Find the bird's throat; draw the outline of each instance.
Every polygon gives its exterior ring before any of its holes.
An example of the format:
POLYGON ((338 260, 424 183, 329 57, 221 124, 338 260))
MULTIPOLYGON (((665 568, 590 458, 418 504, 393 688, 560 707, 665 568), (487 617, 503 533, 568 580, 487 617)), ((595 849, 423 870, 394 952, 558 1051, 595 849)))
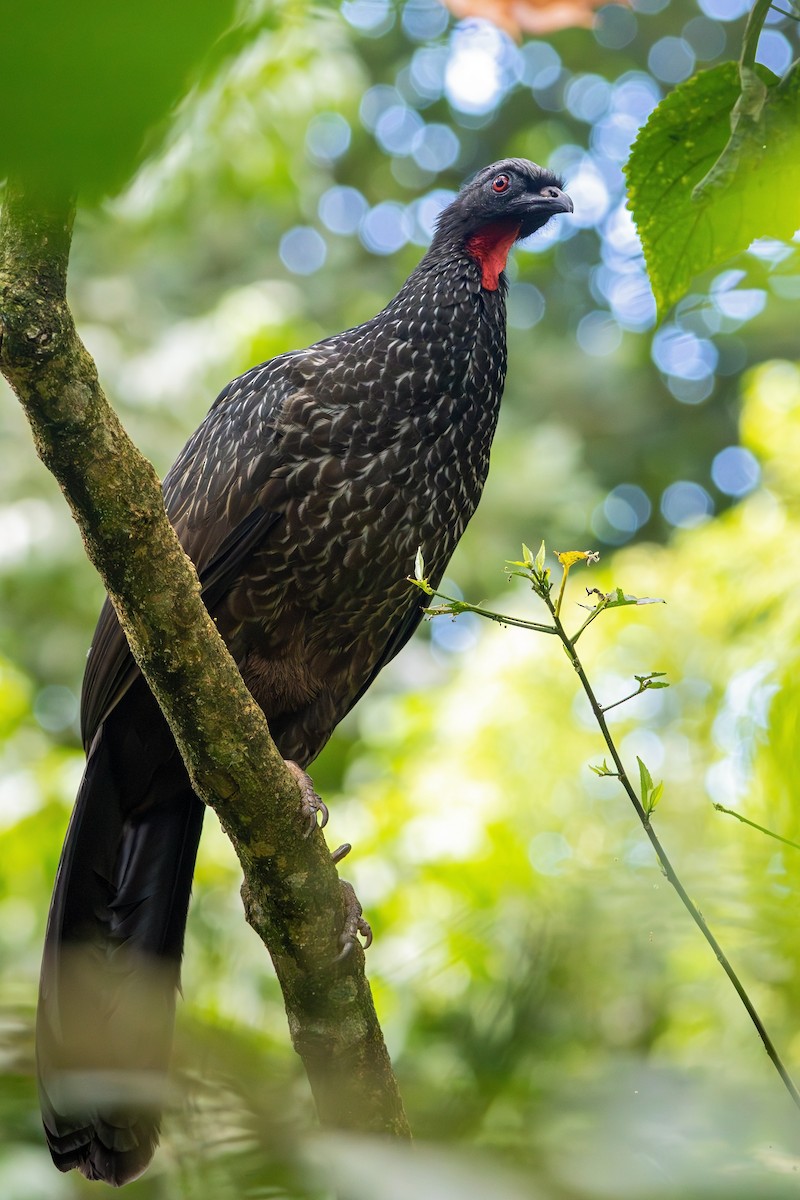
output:
POLYGON ((506 265, 509 250, 519 235, 520 228, 519 224, 502 221, 497 221, 484 226, 469 238, 466 243, 466 251, 480 264, 482 275, 482 286, 488 290, 497 290, 499 286, 499 277, 506 265))

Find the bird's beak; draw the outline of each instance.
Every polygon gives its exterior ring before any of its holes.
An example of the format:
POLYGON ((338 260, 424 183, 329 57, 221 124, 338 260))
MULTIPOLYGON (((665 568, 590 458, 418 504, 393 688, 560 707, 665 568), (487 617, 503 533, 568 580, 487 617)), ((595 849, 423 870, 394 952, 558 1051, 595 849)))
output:
POLYGON ((570 197, 561 189, 551 184, 536 192, 527 192, 522 200, 525 210, 519 229, 518 238, 524 238, 541 228, 555 215, 573 212, 573 203, 570 197))
POLYGON ((540 193, 541 197, 546 201, 554 213, 564 212, 565 213, 572 213, 574 210, 573 202, 569 195, 557 187, 549 186, 540 193))

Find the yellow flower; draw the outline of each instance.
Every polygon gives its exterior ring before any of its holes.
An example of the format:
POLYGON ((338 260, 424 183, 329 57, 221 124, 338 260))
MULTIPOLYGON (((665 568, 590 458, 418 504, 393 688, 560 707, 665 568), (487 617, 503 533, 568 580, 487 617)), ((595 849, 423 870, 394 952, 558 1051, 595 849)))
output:
POLYGON ((567 571, 573 565, 579 562, 584 561, 588 563, 597 563, 599 560, 599 552, 595 551, 580 551, 574 550, 563 552, 554 552, 561 566, 567 571))

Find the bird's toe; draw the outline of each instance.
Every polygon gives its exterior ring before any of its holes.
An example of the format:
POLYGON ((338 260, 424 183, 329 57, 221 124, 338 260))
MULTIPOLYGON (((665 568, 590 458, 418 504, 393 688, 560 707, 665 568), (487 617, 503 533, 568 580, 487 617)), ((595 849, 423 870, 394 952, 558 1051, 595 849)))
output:
POLYGON ((339 963, 348 957, 355 945, 359 944, 358 939, 359 935, 364 939, 363 948, 367 949, 371 945, 373 938, 371 927, 363 915, 362 907, 351 884, 341 879, 345 912, 345 919, 339 938, 341 949, 333 963, 339 963))
POLYGON ((317 817, 319 813, 319 827, 324 829, 330 816, 327 806, 315 790, 310 776, 295 762, 291 760, 284 760, 288 769, 297 782, 300 791, 301 803, 301 813, 305 817, 308 826, 306 836, 309 836, 318 825, 317 817))

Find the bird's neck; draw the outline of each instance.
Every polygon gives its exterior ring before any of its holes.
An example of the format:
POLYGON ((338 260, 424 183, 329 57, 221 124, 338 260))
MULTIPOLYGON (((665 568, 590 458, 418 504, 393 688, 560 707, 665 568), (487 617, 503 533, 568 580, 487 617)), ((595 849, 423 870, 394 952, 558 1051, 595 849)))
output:
MULTIPOLYGON (((405 340, 425 342, 432 341, 460 360, 466 354, 465 369, 473 356, 476 345, 486 339, 498 346, 505 343, 505 308, 506 278, 502 271, 506 256, 496 237, 489 233, 483 242, 468 250, 464 236, 448 238, 438 236, 395 297, 376 319, 380 327, 392 328, 399 321, 405 340), (483 257, 483 266, 474 251, 483 257)), ((510 243, 505 229, 506 248, 510 243)))
POLYGON ((453 221, 443 221, 438 227, 427 253, 420 264, 420 271, 446 269, 457 262, 461 264, 472 275, 477 264, 481 289, 490 292, 502 291, 505 281, 502 273, 506 265, 509 252, 520 233, 520 223, 516 220, 507 218, 490 221, 476 229, 465 231, 463 225, 453 221))
POLYGON ((490 291, 496 291, 500 285, 500 276, 506 265, 509 251, 519 235, 519 224, 501 220, 486 225, 470 236, 465 243, 465 250, 481 267, 481 280, 483 288, 490 291))

